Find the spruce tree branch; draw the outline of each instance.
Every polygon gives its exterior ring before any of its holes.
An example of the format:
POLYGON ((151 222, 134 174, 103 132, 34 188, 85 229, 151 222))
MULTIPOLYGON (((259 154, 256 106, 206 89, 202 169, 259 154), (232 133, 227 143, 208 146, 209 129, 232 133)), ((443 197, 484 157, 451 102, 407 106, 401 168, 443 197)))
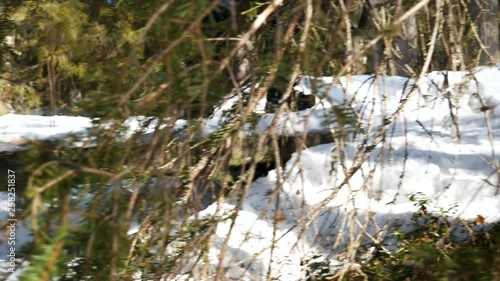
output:
MULTIPOLYGON (((321 210, 334 198, 337 193, 335 192, 349 183, 354 174, 360 169, 362 165, 371 155, 375 149, 384 139, 385 134, 391 125, 399 115, 406 105, 418 91, 417 89, 413 89, 406 99, 402 100, 395 112, 387 118, 384 125, 379 129, 371 144, 364 146, 364 149, 361 149, 356 157, 354 162, 346 174, 344 179, 327 198, 323 200, 312 210, 307 213, 304 218, 299 220, 296 224, 301 224, 304 219, 307 218, 306 226, 310 225, 313 221, 320 213, 321 210)), ((438 32, 442 14, 441 7, 441 0, 437 0, 437 6, 439 7, 436 12, 436 23, 431 41, 431 45, 435 45, 437 40, 438 32)), ((434 52, 434 48, 430 48, 419 78, 422 78, 427 71, 434 52)), ((419 6, 421 8, 425 5, 417 5, 406 13, 408 16, 402 16, 403 20, 409 16, 410 11, 416 12, 415 7, 419 6)), ((418 4, 426 3, 430 1, 423 1, 418 4)))
POLYGON ((220 72, 223 70, 229 65, 231 58, 235 56, 241 48, 250 44, 251 44, 250 40, 255 33, 265 24, 267 19, 277 8, 283 4, 283 0, 273 0, 263 12, 258 15, 247 32, 243 35, 229 55, 222 61, 218 71, 220 72))
MULTIPOLYGON (((282 0, 274 0, 257 18, 253 23, 248 32, 243 35, 241 40, 233 50, 229 56, 225 58, 223 62, 219 68, 219 72, 223 70, 229 63, 229 59, 238 53, 238 50, 248 43, 250 39, 263 24, 268 17, 276 10, 278 6, 282 5, 282 0)), ((277 65, 280 62, 283 55, 283 50, 280 50, 277 55, 267 79, 266 83, 257 96, 252 98, 249 103, 248 107, 242 119, 239 121, 240 125, 234 127, 242 127, 246 119, 251 113, 259 101, 265 94, 265 92, 274 78, 278 70, 277 65)), ((229 245, 229 239, 233 230, 234 230, 237 214, 242 209, 244 200, 240 200, 236 207, 229 230, 218 257, 219 263, 215 276, 215 280, 221 280, 223 272, 223 261, 229 245)), ((257 162, 253 161, 249 171, 249 178, 253 178, 257 162)), ((260 136, 258 147, 260 152, 266 137, 267 139, 266 132, 260 136)), ((251 180, 244 185, 242 197, 246 196, 251 184, 251 180)), ((293 31, 289 28, 289 35, 290 37, 293 31)))
MULTIPOLYGON (((187 35, 194 30, 198 28, 204 18, 217 6, 219 1, 214 1, 210 6, 206 8, 204 12, 185 29, 180 36, 173 41, 170 45, 159 53, 155 57, 148 67, 144 70, 144 74, 142 74, 128 91, 122 96, 121 95, 119 106, 124 107, 130 99, 130 98, 139 88, 154 71, 163 58, 165 57, 186 39, 187 35)), ((128 110, 126 107, 125 109, 127 112, 128 110)))
MULTIPOLYGON (((260 14, 259 14, 249 29, 241 38, 233 39, 231 40, 237 40, 238 42, 229 55, 223 59, 217 71, 211 75, 211 77, 204 82, 208 83, 212 81, 221 73, 226 69, 230 69, 230 63, 232 58, 236 56, 239 50, 251 43, 250 41, 253 35, 265 24, 266 20, 278 7, 282 5, 283 0, 275 0, 260 14)), ((120 106, 124 106, 133 94, 153 71, 160 59, 164 57, 178 45, 182 42, 181 38, 189 32, 198 27, 198 25, 191 25, 185 32, 166 49, 156 56, 155 62, 147 70, 127 93, 121 97, 120 106)), ((163 91, 171 87, 173 83, 170 81, 160 85, 157 90, 141 99, 141 104, 143 104, 154 99, 163 91)), ((249 105, 247 113, 252 111, 255 107, 259 99, 256 99, 255 102, 249 105)), ((180 77, 186 77, 193 68, 190 68, 183 71, 180 77)), ((262 90, 260 97, 261 99, 265 93, 262 90)))
POLYGON ((136 46, 141 45, 144 41, 147 33, 152 27, 163 13, 167 11, 171 4, 172 4, 177 0, 169 0, 164 3, 149 19, 146 25, 143 29, 136 42, 136 46))
MULTIPOLYGON (((56 233, 56 246, 52 254, 51 258, 45 266, 40 281, 47 281, 51 280, 51 274, 50 274, 59 258, 64 248, 66 237, 56 233)), ((60 227, 62 227, 64 232, 67 230, 68 223, 69 209, 69 199, 67 195, 63 198, 63 208, 61 216, 60 227)))

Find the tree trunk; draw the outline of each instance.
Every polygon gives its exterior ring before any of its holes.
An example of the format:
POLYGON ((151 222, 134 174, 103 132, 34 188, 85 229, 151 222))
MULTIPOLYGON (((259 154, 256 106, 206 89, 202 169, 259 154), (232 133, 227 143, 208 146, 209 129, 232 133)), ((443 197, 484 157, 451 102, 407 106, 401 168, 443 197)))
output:
POLYGON ((499 39, 498 16, 498 0, 471 0, 471 15, 474 22, 477 25, 481 42, 479 47, 481 48, 479 62, 482 65, 488 64, 492 62, 498 62, 499 58, 499 39))
POLYGON ((51 114, 52 116, 56 115, 57 111, 57 106, 56 85, 56 80, 54 63, 50 60, 48 63, 47 61, 48 78, 49 86, 50 100, 50 104, 51 114))
POLYGON ((395 61, 395 74, 401 76, 412 76, 416 72, 416 68, 418 64, 417 29, 417 24, 415 16, 411 16, 400 24, 399 37, 395 41, 395 52, 396 54, 394 59, 395 61))

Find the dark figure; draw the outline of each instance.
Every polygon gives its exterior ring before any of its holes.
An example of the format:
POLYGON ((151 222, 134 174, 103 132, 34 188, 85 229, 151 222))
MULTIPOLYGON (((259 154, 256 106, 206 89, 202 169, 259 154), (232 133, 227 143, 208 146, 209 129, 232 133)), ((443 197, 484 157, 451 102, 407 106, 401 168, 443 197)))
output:
POLYGON ((301 91, 293 90, 289 97, 284 102, 284 94, 276 88, 270 88, 267 93, 266 112, 271 113, 276 112, 279 107, 286 101, 285 111, 299 111, 311 108, 316 104, 315 95, 306 95, 301 91))
POLYGON ((222 0, 221 2, 216 9, 213 10, 211 14, 206 17, 201 21, 204 23, 216 23, 223 22, 230 19, 231 17, 231 11, 241 4, 244 1, 240 0, 222 0))

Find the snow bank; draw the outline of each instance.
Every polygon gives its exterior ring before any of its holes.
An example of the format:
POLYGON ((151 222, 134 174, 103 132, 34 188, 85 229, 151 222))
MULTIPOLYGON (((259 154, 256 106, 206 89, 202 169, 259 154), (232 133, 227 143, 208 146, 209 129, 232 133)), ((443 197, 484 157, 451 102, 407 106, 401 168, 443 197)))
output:
MULTIPOLYGON (((17 143, 22 143, 26 140, 39 140, 62 139, 71 134, 75 134, 80 137, 79 142, 74 143, 75 146, 82 146, 87 141, 93 127, 92 119, 85 117, 63 116, 47 116, 29 115, 7 114, 0 117, 0 152, 5 151, 16 151, 24 148, 17 143)), ((138 116, 134 116, 125 120, 122 125, 125 128, 124 135, 119 137, 126 140, 136 134, 142 135, 141 142, 148 143, 151 139, 156 128, 162 129, 167 126, 163 123, 159 123, 157 119, 152 117, 138 116)), ((180 130, 186 126, 186 120, 177 120, 174 125, 174 130, 180 130)), ((104 128, 108 128, 114 125, 114 121, 108 121, 100 125, 104 128)))
MULTIPOLYGON (((332 108, 336 105, 351 106, 366 133, 352 138, 342 147, 326 144, 306 149, 300 155, 294 154, 282 171, 274 170, 253 183, 236 218, 235 226, 229 235, 230 219, 219 222, 208 256, 210 264, 215 267, 219 264, 218 256, 227 238, 229 247, 222 264, 230 269, 226 275, 241 280, 262 280, 271 264, 271 274, 279 280, 303 280, 304 272, 300 265, 302 260, 316 254, 327 256, 342 253, 358 234, 363 236, 359 243, 363 245, 381 241, 394 246, 397 241, 390 239, 387 225, 409 232, 415 228, 411 218, 420 200, 426 201, 428 210, 437 214, 443 211, 452 218, 474 219, 479 215, 485 218, 487 224, 500 221, 500 195, 496 194, 499 183, 497 164, 500 160, 496 153, 500 150, 500 70, 496 67, 480 67, 471 73, 457 72, 432 72, 419 81, 398 77, 360 75, 335 79, 331 77, 304 77, 298 86, 303 88, 304 92, 317 95, 319 102, 313 109, 279 114, 263 114, 258 125, 259 132, 264 132, 276 120, 276 133, 290 135, 302 132, 328 132, 333 119, 332 108), (374 143, 387 117, 391 116, 406 101, 406 105, 384 134, 384 142, 376 144, 371 154, 353 175, 347 179, 348 171, 356 162, 359 148, 374 143), (275 217, 280 218, 275 232, 275 217)), ((8 114, 0 118, 0 142, 11 142, 25 137, 48 138, 87 131, 92 122, 86 117, 39 117, 8 114)), ((215 131, 226 121, 225 113, 240 100, 238 95, 221 105, 203 127, 205 134, 215 131)), ((134 132, 150 133, 158 123, 148 118, 138 117, 125 123, 134 132)), ((200 218, 234 212, 237 202, 227 199, 218 212, 215 203, 199 214, 200 218)), ((461 225, 455 224, 453 234, 456 239, 463 239, 468 233, 461 225)), ((258 103, 260 109, 266 104, 263 100, 258 103)), ((5 198, 0 197, 0 203, 5 206, 5 198)), ((186 124, 180 121, 179 128, 186 124)))
POLYGON ((84 117, 56 116, 17 115, 19 114, 7 114, 0 117, 0 142, 12 142, 21 141, 24 139, 46 139, 63 137, 71 133, 84 133, 87 129, 91 127, 91 119, 84 117))
MULTIPOLYGON (((230 244, 229 254, 223 261, 223 266, 234 265, 229 277, 238 278, 234 272, 244 272, 253 277, 245 280, 259 280, 267 273, 261 269, 272 265, 273 276, 280 280, 302 280, 304 274, 299 261, 314 254, 334 255, 345 252, 349 243, 354 243, 357 236, 362 234, 361 245, 384 241, 388 248, 397 244, 396 239, 389 239, 390 229, 415 230, 415 223, 410 219, 424 201, 428 211, 438 215, 445 213, 453 227, 452 237, 459 240, 467 237, 468 233, 464 226, 456 222, 455 218, 473 220, 482 215, 488 224, 500 221, 500 196, 497 192, 499 184, 497 163, 500 159, 496 153, 500 150, 500 85, 497 81, 500 74, 498 67, 477 68, 472 74, 448 72, 448 78, 443 79, 443 72, 434 72, 417 82, 401 77, 381 77, 363 76, 341 77, 338 83, 333 83, 333 78, 323 77, 313 82, 308 78, 301 83, 321 98, 323 103, 312 109, 278 115, 266 114, 260 119, 259 128, 262 132, 277 118, 277 133, 294 134, 305 131, 314 132, 325 128, 322 122, 329 105, 349 103, 358 114, 361 122, 373 122, 374 128, 367 139, 353 139, 341 148, 328 144, 311 147, 292 157, 281 172, 274 170, 253 183, 245 199, 242 211, 236 216, 236 225, 228 237, 228 221, 219 224, 209 257, 214 266, 218 264, 218 255, 226 238, 230 244), (385 141, 377 145, 370 156, 352 177, 345 179, 363 142, 372 143, 384 119, 394 113, 400 105, 413 92, 413 96, 401 113, 389 127, 385 135, 385 141), (277 237, 282 237, 276 244, 278 254, 271 256, 269 250, 277 208, 276 188, 283 189, 279 193, 279 212, 281 219, 277 227, 277 237), (259 266, 244 261, 254 254, 259 266), (477 109, 477 100, 486 107, 477 109)), ((221 208, 230 213, 236 205, 228 199, 221 208)), ((201 212, 202 216, 215 215, 216 204, 201 212)), ((487 226, 475 224, 474 229, 479 230, 487 226)))

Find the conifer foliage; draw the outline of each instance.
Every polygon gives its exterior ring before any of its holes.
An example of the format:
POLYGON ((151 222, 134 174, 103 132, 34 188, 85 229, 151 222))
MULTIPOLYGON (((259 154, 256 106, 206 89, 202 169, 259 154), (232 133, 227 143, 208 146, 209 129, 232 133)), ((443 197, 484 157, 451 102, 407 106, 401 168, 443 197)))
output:
MULTIPOLYGON (((476 53, 467 51, 465 47, 472 44, 475 27, 468 23, 455 30, 445 24, 443 19, 464 23, 468 12, 466 1, 445 0, 439 1, 291 0, 287 1, 227 0, 106 0, 30 0, 24 1, 0 1, 0 37, 13 36, 14 44, 0 43, 0 99, 19 114, 44 107, 46 114, 71 114, 91 117, 94 123, 87 136, 69 136, 63 139, 31 143, 23 158, 25 169, 31 173, 23 194, 21 219, 30 223, 33 231, 33 241, 23 249, 22 256, 26 261, 20 280, 174 280, 183 274, 198 280, 223 280, 223 264, 214 267, 208 260, 216 222, 235 219, 253 180, 262 168, 279 170, 291 155, 284 155, 283 143, 293 143, 292 153, 306 145, 299 135, 285 140, 272 132, 248 133, 249 128, 255 128, 259 117, 254 111, 259 100, 267 95, 270 89, 279 89, 282 100, 293 100, 293 89, 301 77, 335 76, 369 73, 380 75, 399 73, 414 78, 424 66, 423 58, 429 53, 437 53, 428 70, 442 69, 452 65, 456 69, 467 69, 477 65, 476 53), (419 58, 417 65, 393 62, 403 57, 398 46, 400 19, 407 12, 419 37, 408 51, 413 58, 419 58), (225 113, 225 120, 217 131, 206 133, 200 129, 221 102, 238 95, 242 98, 225 113), (238 203, 234 214, 199 219, 197 214, 210 203, 222 201, 226 197, 238 203), (142 120, 133 134, 125 124, 133 117, 142 120), (434 26, 438 26, 439 36, 433 35, 434 26)), ((351 107, 336 105, 328 141, 340 145, 347 141, 347 134, 363 134, 351 107)), ((289 110, 280 99, 275 109, 278 113, 289 110)), ((313 84, 313 93, 324 99, 313 84)))

